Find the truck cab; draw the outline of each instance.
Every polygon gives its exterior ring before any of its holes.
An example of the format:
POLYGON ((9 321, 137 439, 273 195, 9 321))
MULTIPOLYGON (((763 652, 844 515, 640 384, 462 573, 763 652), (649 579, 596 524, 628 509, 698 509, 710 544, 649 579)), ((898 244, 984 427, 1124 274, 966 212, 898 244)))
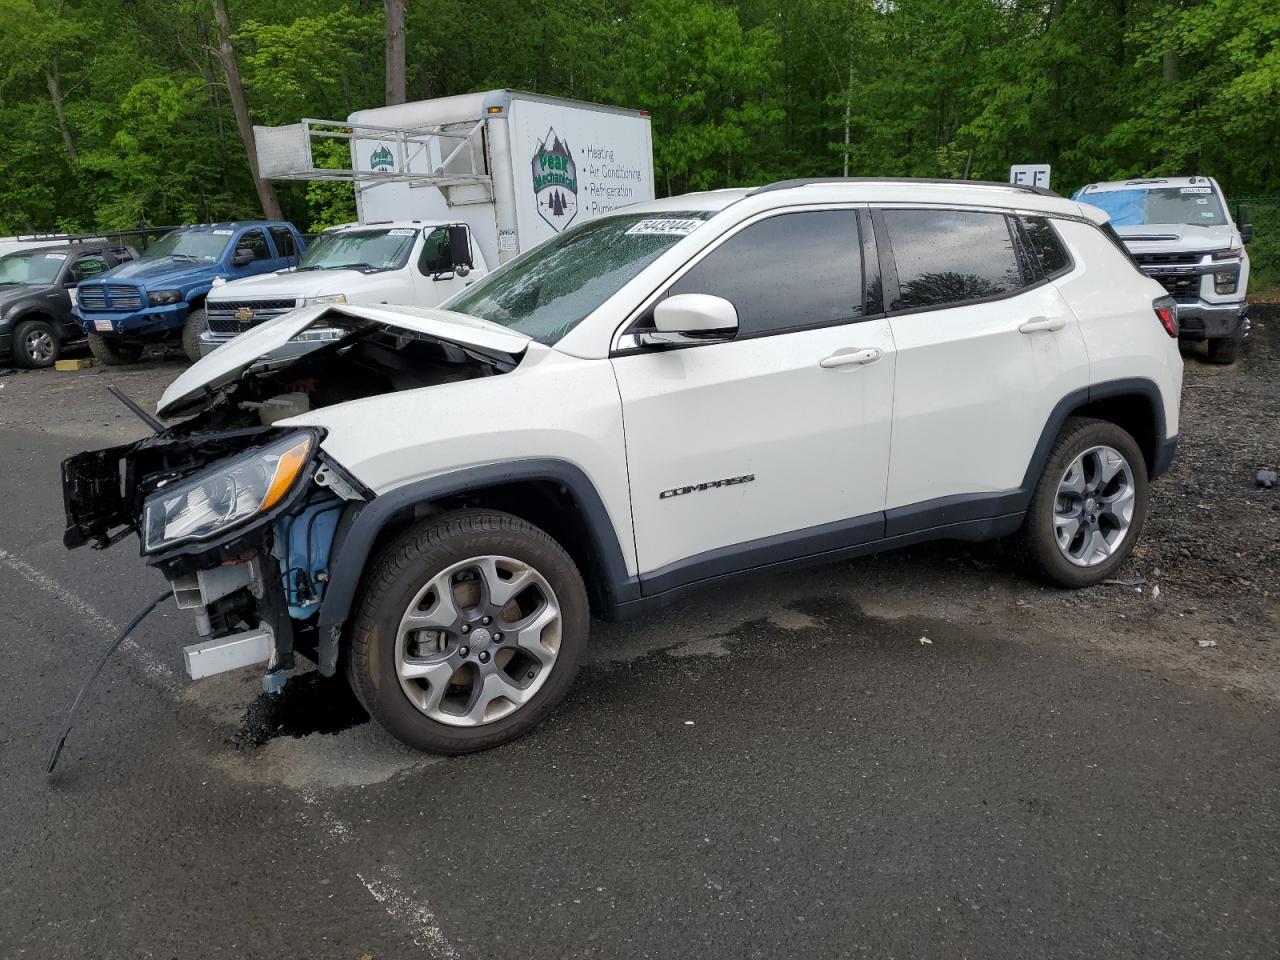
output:
POLYGON ((1252 225, 1235 223, 1221 188, 1213 177, 1150 178, 1090 184, 1077 192, 1073 198, 1107 211, 1112 227, 1142 271, 1160 283, 1176 301, 1181 340, 1207 341, 1208 358, 1214 363, 1232 363, 1249 331, 1246 296, 1250 265, 1245 246, 1253 237, 1252 225))
POLYGON ((200 355, 207 355, 246 330, 296 308, 317 304, 390 304, 434 307, 487 273, 487 266, 465 223, 439 221, 409 220, 350 225, 328 229, 303 253, 295 269, 216 284, 205 301, 205 328, 198 335, 200 355))
POLYGON ((197 335, 204 329, 204 299, 217 280, 233 280, 295 267, 306 243, 293 224, 269 221, 234 223, 204 224, 174 229, 155 242, 138 259, 115 268, 78 287, 76 313, 95 357, 108 365, 136 361, 147 342, 180 338, 191 360, 199 359, 197 335))

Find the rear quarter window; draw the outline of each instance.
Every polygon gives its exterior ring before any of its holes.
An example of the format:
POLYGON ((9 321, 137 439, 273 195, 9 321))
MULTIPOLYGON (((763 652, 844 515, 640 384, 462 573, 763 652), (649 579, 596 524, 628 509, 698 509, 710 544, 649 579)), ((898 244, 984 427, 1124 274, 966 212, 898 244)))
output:
POLYGON ((1048 218, 1040 217, 1023 217, 1022 223, 1030 243, 1032 256, 1036 259, 1045 277, 1050 278, 1060 275, 1071 268, 1072 262, 1065 245, 1048 218))

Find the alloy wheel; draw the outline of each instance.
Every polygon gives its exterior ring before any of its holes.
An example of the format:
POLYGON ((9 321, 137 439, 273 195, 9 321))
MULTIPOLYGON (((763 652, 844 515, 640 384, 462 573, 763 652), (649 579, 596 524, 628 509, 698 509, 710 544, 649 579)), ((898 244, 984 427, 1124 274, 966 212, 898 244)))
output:
POLYGON ((1056 542, 1063 557, 1076 566, 1088 567, 1103 563, 1118 550, 1131 528, 1136 498, 1132 467, 1121 453, 1109 446, 1094 446, 1084 451, 1070 463, 1059 482, 1055 498, 1053 523, 1056 542))
POLYGON ((54 356, 56 345, 52 336, 48 331, 37 328, 28 331, 24 339, 24 349, 28 358, 34 363, 41 364, 48 362, 54 356))
POLYGON ((509 557, 489 555, 463 560, 434 575, 417 593, 401 619, 396 640, 395 665, 402 690, 416 708, 431 719, 454 726, 478 726, 504 719, 529 702, 548 679, 558 656, 561 636, 561 610, 550 583, 531 565, 509 557))

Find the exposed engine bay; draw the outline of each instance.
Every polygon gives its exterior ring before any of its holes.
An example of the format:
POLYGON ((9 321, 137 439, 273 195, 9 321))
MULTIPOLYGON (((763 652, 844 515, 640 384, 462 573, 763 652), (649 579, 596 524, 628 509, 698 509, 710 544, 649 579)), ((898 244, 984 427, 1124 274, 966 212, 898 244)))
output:
POLYGON ((187 671, 194 679, 266 660, 265 687, 279 690, 295 650, 313 647, 314 622, 328 579, 330 553, 345 520, 374 495, 321 451, 322 429, 281 425, 281 421, 306 412, 367 397, 506 373, 518 363, 520 356, 466 346, 428 334, 357 317, 328 314, 279 349, 259 358, 182 408, 202 408, 194 416, 135 443, 78 454, 62 464, 67 547, 105 548, 137 532, 143 557, 170 581, 178 607, 194 611, 200 642, 184 649, 187 671))

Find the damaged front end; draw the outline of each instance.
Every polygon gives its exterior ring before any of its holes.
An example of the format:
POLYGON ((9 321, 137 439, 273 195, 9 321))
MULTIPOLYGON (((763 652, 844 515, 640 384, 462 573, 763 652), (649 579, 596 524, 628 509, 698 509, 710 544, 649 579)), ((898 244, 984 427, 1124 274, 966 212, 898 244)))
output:
POLYGON ((238 367, 219 351, 185 372, 160 402, 161 414, 196 413, 189 419, 132 444, 78 454, 62 463, 66 546, 104 548, 137 533, 143 558, 169 581, 178 607, 193 611, 199 641, 183 648, 186 671, 194 679, 265 662, 264 688, 279 691, 297 651, 316 658, 316 615, 324 598, 335 541, 373 494, 321 449, 325 431, 320 426, 289 424, 290 419, 320 408, 370 396, 506 373, 521 357, 491 332, 447 338, 451 325, 436 317, 416 318, 418 330, 345 311, 310 314, 271 349, 238 367))
POLYGON ((137 532, 144 558, 170 581, 178 607, 193 611, 199 642, 184 648, 184 663, 193 680, 256 663, 268 664, 264 685, 271 690, 282 684, 299 638, 306 644, 307 624, 323 598, 331 546, 349 497, 360 500, 359 487, 318 451, 322 433, 315 429, 290 430, 261 426, 215 431, 178 427, 129 445, 77 455, 65 461, 62 470, 67 526, 63 541, 69 548, 89 543, 101 549, 137 532))

